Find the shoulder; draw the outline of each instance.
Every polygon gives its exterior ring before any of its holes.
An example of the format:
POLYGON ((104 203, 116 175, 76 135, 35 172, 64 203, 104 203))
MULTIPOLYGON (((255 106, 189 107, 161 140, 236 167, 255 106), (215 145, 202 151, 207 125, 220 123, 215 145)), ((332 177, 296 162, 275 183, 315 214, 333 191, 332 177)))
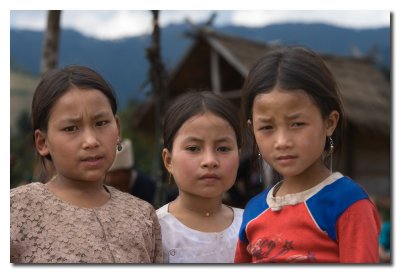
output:
POLYGON ((243 215, 244 221, 248 221, 253 218, 260 214, 267 209, 268 209, 268 205, 266 200, 267 198, 268 192, 269 192, 271 188, 268 188, 255 196, 249 200, 249 201, 246 205, 243 215))
POLYGON ((45 186, 45 184, 41 182, 34 182, 14 188, 10 191, 12 195, 15 194, 20 194, 26 192, 34 192, 41 191, 45 186))
POLYGON ((339 218, 336 225, 336 238, 338 242, 341 262, 348 263, 360 262, 367 263, 378 262, 379 252, 378 254, 379 234, 381 228, 380 217, 376 208, 372 201, 368 199, 364 199, 356 202, 347 209, 339 218))
POLYGON ((369 199, 369 196, 361 186, 348 177, 344 176, 323 188, 308 200, 306 202, 311 214, 320 228, 324 231, 334 240, 336 240, 336 224, 341 215, 354 204, 361 200, 369 199))
POLYGON ((151 204, 146 201, 139 198, 129 193, 125 192, 123 192, 111 186, 106 186, 109 191, 114 198, 120 202, 118 203, 126 203, 130 205, 133 204, 137 205, 141 207, 149 207, 153 208, 151 204))
POLYGON ((240 208, 232 207, 231 207, 233 211, 233 218, 232 225, 235 229, 235 230, 239 231, 241 225, 243 220, 243 216, 244 210, 240 208))
POLYGON ((235 216, 239 216, 241 217, 243 215, 244 209, 241 208, 231 207, 233 211, 234 215, 235 216))
POLYGON ((269 208, 266 200, 268 193, 271 189, 272 188, 268 188, 255 196, 248 202, 245 208, 243 213, 241 226, 239 232, 239 239, 243 242, 247 243, 248 241, 247 237, 246 232, 247 225, 265 211, 269 208))
POLYGON ((243 217, 244 209, 233 207, 230 208, 233 210, 234 222, 240 221, 241 222, 243 217))
POLYGON ((324 208, 335 209, 342 212, 354 203, 360 200, 369 198, 365 190, 358 184, 349 177, 343 176, 332 183, 326 186, 313 196, 306 202, 309 207, 324 208))
POLYGON ((169 203, 168 203, 164 205, 163 206, 156 210, 157 217, 160 219, 164 218, 165 217, 169 214, 168 209, 169 203))
POLYGON ((192 230, 188 228, 184 225, 176 218, 172 214, 168 212, 169 202, 161 207, 156 210, 156 214, 161 228, 162 234, 162 239, 164 244, 170 245, 177 240, 181 240, 185 238, 189 233, 189 238, 192 230), (177 238, 177 233, 179 235, 177 238))
MULTIPOLYGON (((180 230, 182 229, 182 225, 173 215, 169 213, 168 209, 169 205, 169 203, 166 204, 156 210, 156 213, 157 217, 162 229, 165 231, 165 230, 174 229, 180 230)), ((171 232, 173 231, 168 231, 171 232)))
POLYGON ((47 212, 46 200, 48 200, 45 190, 45 185, 41 183, 37 182, 38 183, 32 183, 12 189, 10 192, 10 212, 11 230, 12 234, 22 233, 22 230, 29 230, 30 225, 35 225, 40 216, 47 212), (37 219, 34 221, 31 219, 37 219), (29 218, 29 221, 26 220, 29 218))
POLYGON ((347 210, 342 214, 341 218, 346 219, 346 222, 355 221, 361 221, 360 219, 364 218, 368 218, 375 219, 374 221, 368 221, 371 223, 376 222, 376 221, 380 223, 380 217, 377 209, 375 205, 372 200, 368 199, 363 199, 358 201, 357 201, 347 208, 347 210))
POLYGON ((40 182, 32 182, 32 183, 14 188, 10 190, 10 198, 11 204, 20 202, 25 203, 32 202, 32 200, 38 200, 43 198, 43 193, 45 185, 46 184, 44 184, 40 182))
POLYGON ((106 186, 109 191, 110 191, 113 201, 114 210, 118 210, 124 213, 129 215, 126 216, 131 216, 141 214, 147 217, 153 217, 153 213, 155 216, 155 209, 150 203, 132 195, 118 190, 110 186, 106 186))

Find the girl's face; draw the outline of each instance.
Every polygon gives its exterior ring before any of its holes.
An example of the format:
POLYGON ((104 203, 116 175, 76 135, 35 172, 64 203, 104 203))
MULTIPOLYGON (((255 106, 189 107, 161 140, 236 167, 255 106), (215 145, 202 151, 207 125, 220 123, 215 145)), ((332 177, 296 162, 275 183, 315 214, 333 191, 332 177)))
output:
POLYGON ((49 116, 48 127, 48 131, 45 133, 39 130, 35 130, 35 139, 38 152, 43 156, 50 154, 58 175, 68 180, 75 181, 89 181, 98 182, 104 179, 106 172, 113 162, 116 152, 116 146, 119 139, 119 120, 114 115, 107 97, 99 91, 94 89, 84 90, 77 88, 72 88, 59 98, 52 108, 49 116))
POLYGON ((166 149, 163 150, 163 156, 164 164, 168 171, 172 174, 181 194, 195 195, 204 198, 209 198, 222 197, 222 194, 232 187, 235 181, 237 171, 239 164, 239 154, 235 132, 228 122, 222 118, 207 111, 206 113, 195 116, 185 122, 177 132, 174 139, 172 153, 166 149))
POLYGON ((323 120, 320 110, 312 101, 306 93, 302 90, 294 91, 288 91, 275 89, 270 92, 257 95, 253 104, 253 120, 248 122, 252 127, 256 141, 262 156, 271 166, 285 178, 307 174, 314 175, 316 171, 326 170, 326 168, 323 163, 322 157, 327 136, 331 136, 336 126, 339 116, 338 111, 333 111, 326 120, 323 120))

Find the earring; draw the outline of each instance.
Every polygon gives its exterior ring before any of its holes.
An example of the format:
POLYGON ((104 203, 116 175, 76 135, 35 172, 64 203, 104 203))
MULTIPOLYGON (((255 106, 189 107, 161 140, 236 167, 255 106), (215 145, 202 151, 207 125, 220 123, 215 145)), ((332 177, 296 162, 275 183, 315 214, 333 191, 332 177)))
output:
POLYGON ((259 169, 259 183, 262 184, 263 172, 263 168, 262 157, 260 151, 258 151, 258 155, 259 169))
POLYGON ((168 184, 171 185, 171 175, 172 177, 171 173, 169 173, 169 177, 168 184))
POLYGON ((331 136, 329 136, 330 150, 329 149, 330 163, 330 171, 332 175, 332 170, 333 154, 334 144, 333 140, 331 136))
POLYGON ((122 145, 119 141, 117 144, 117 150, 120 151, 122 150, 122 145))

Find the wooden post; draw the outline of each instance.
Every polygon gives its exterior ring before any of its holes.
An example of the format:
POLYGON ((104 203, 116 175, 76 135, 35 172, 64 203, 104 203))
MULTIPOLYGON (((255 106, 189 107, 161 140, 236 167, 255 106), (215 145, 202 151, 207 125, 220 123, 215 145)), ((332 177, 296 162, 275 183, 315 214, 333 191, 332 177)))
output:
POLYGON ((150 63, 150 69, 149 73, 150 81, 152 86, 155 105, 155 154, 153 166, 153 173, 157 178, 157 191, 154 205, 159 206, 162 202, 162 196, 160 196, 161 186, 163 180, 163 175, 161 157, 162 144, 161 129, 162 123, 161 121, 165 111, 165 104, 168 97, 165 80, 165 71, 161 56, 160 37, 160 28, 158 22, 159 10, 152 10, 153 20, 153 29, 151 45, 147 50, 147 57, 150 63))
POLYGON ((210 72, 211 70, 211 77, 212 91, 217 94, 221 94, 221 82, 219 64, 219 57, 215 50, 212 50, 211 48, 210 59, 211 57, 210 63, 211 67, 210 72))
POLYGON ((56 67, 58 63, 58 52, 59 38, 60 24, 61 10, 49 10, 47 20, 47 28, 45 34, 45 38, 44 42, 43 53, 40 66, 40 72, 42 76, 47 71, 56 67))

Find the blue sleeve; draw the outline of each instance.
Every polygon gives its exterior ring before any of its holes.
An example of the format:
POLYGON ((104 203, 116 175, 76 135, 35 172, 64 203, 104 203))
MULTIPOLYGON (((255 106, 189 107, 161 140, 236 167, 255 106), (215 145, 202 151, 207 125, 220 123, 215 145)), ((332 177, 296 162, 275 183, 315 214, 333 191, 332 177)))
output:
POLYGON ((319 192, 313 196, 306 202, 311 214, 320 228, 328 234, 331 239, 336 241, 336 222, 346 209, 356 202, 360 200, 369 198, 366 192, 356 183, 348 177, 342 177, 333 183, 325 187, 319 192))
POLYGON ((246 232, 246 228, 249 222, 255 218, 268 208, 268 206, 266 200, 267 195, 269 191, 269 189, 267 189, 262 192, 251 199, 247 204, 244 211, 242 223, 239 232, 239 238, 242 242, 247 244, 249 242, 247 236, 246 232))

